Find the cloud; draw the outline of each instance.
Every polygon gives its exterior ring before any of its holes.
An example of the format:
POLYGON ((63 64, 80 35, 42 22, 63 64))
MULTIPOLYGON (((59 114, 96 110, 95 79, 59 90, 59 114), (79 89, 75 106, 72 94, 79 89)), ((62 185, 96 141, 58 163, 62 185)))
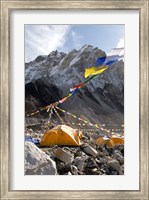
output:
POLYGON ((83 39, 83 36, 79 35, 77 32, 73 31, 71 31, 71 34, 74 45, 74 48, 77 48, 75 49, 80 48, 81 44, 81 40, 83 39))
POLYGON ((63 47, 66 41, 67 34, 68 34, 70 30, 70 26, 68 25, 25 25, 25 61, 28 62, 35 59, 38 55, 48 55, 51 51, 56 50, 63 47))
POLYGON ((124 48, 124 38, 121 38, 118 43, 116 47, 117 48, 124 48))

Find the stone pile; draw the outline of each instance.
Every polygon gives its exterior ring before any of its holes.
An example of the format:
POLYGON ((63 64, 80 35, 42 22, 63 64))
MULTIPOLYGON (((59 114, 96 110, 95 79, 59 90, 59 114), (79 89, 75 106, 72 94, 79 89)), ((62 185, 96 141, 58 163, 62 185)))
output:
POLYGON ((124 145, 118 145, 112 148, 104 146, 95 145, 92 140, 85 139, 82 145, 78 147, 59 146, 57 145, 50 147, 42 148, 38 147, 31 142, 25 142, 25 175, 29 174, 52 175, 124 175, 124 145))

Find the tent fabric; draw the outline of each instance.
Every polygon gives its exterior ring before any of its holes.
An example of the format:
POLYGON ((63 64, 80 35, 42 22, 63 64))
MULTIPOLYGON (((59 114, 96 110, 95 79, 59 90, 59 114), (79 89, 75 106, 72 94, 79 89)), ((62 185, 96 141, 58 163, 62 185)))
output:
POLYGON ((62 145, 75 146, 79 146, 81 144, 80 141, 79 137, 76 131, 72 128, 68 126, 64 125, 59 125, 52 129, 47 131, 44 135, 42 139, 41 138, 40 146, 45 146, 62 145))
POLYGON ((109 141, 107 142, 107 146, 111 148, 117 145, 123 145, 124 143, 124 138, 116 137, 111 137, 109 141))
POLYGON ((96 139, 95 142, 96 145, 106 145, 110 148, 111 148, 117 145, 123 145, 124 143, 124 138, 120 137, 114 137, 108 138, 100 137, 96 139))
POLYGON ((107 141, 111 140, 109 139, 107 140, 102 137, 100 137, 95 140, 95 144, 100 145, 104 145, 108 142, 107 141))

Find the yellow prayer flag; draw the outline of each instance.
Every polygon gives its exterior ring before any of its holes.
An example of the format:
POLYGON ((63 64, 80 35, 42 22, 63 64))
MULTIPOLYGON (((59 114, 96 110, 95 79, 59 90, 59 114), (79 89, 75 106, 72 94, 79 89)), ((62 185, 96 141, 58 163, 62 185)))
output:
POLYGON ((97 67, 99 68, 93 67, 85 69, 85 75, 84 73, 85 78, 89 77, 90 75, 94 75, 103 73, 108 67, 102 67, 104 66, 100 67, 97 67))

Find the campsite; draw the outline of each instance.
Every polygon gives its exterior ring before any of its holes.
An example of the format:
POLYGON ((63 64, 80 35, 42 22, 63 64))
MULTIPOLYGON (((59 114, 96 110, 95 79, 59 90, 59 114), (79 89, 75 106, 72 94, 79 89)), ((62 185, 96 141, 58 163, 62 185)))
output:
POLYGON ((42 24, 29 24, 25 26, 25 126, 24 144, 25 148, 25 165, 24 167, 25 175, 124 175, 124 156, 125 136, 124 132, 125 128, 124 123, 124 70, 125 64, 124 60, 125 56, 124 39, 125 26, 120 24, 67 24, 62 25, 42 24))
MULTIPOLYGON (((95 59, 94 65, 83 69, 84 79, 81 83, 77 82, 77 84, 70 87, 69 90, 63 90, 63 95, 59 97, 60 92, 58 87, 54 86, 50 87, 52 83, 45 83, 45 79, 38 78, 37 80, 31 79, 31 83, 26 83, 26 109, 25 148, 25 174, 28 175, 105 175, 124 175, 124 136, 123 113, 120 106, 115 108, 118 104, 113 101, 113 97, 109 99, 114 106, 108 109, 108 112, 105 103, 105 99, 102 105, 101 102, 104 100, 100 100, 100 105, 93 95, 95 88, 90 91, 90 96, 86 96, 84 95, 87 89, 94 81, 103 79, 107 70, 107 74, 116 67, 122 68, 122 61, 123 57, 118 55, 110 57, 103 56, 99 50, 101 56, 95 59), (50 102, 46 102, 45 96, 42 92, 50 94, 49 95, 50 102), (88 106, 85 108, 83 104, 89 102, 88 106), (97 114, 97 108, 101 108, 100 109, 97 114), (33 86, 34 83, 35 89, 33 86)), ((81 52, 85 52, 91 49, 95 51, 92 46, 85 46, 81 52)), ((28 64, 31 66, 36 62, 42 64, 43 60, 40 58, 28 64)), ((114 51, 118 53, 123 51, 123 49, 115 49, 114 51)), ((59 52, 52 52, 52 56, 58 56, 59 52)), ((122 98, 119 95, 118 98, 122 98)))
MULTIPOLYGON (((36 136, 38 138, 42 136, 40 144, 35 145, 33 142, 28 142, 26 139, 25 146, 25 153, 26 157, 25 164, 25 174, 28 175, 91 175, 124 175, 124 138, 114 136, 110 138, 104 137, 99 137, 98 134, 83 134, 78 132, 70 127, 64 125, 60 125, 48 131, 44 134, 37 133, 36 136), (34 163, 31 161, 34 160, 34 163)), ((31 133, 29 134, 34 136, 34 130, 30 129, 26 131, 31 133)))

